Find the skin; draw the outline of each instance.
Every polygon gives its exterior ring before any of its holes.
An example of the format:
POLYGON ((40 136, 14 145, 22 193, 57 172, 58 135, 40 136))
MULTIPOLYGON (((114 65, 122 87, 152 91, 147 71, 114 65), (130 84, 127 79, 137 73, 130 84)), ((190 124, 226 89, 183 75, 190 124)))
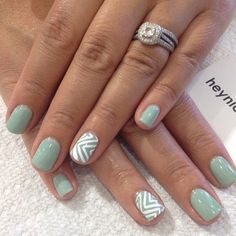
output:
MULTIPOLYGON (((209 224, 217 220, 217 218, 209 222, 204 221, 196 212, 192 207, 189 200, 189 196, 193 188, 200 187, 205 189, 220 202, 210 184, 211 183, 218 187, 221 187, 210 171, 209 167, 209 163, 216 154, 224 156, 228 161, 233 163, 224 147, 187 95, 183 95, 162 124, 154 130, 148 133, 137 128, 132 120, 126 125, 122 132, 122 136, 129 144, 146 167, 153 175, 165 188, 172 196, 175 201, 181 206, 192 219, 201 224, 209 224), (185 128, 185 133, 181 132, 183 125, 185 128), (180 193, 179 189, 184 189, 180 193)), ((14 20, 11 15, 17 16, 22 15, 22 10, 15 7, 9 7, 9 2, 2 3, 1 9, 3 17, 0 24, 2 34, 0 36, 1 47, 0 48, 1 57, 0 66, 0 92, 6 104, 7 104, 16 85, 20 73, 29 54, 36 34, 42 23, 41 19, 29 10, 30 2, 25 1, 23 4, 24 11, 24 17, 17 17, 14 20), (23 25, 27 28, 21 30, 20 25, 23 25), (15 12, 10 12, 13 8, 15 12)), ((150 222, 146 221, 137 209, 134 203, 134 197, 137 192, 141 190, 148 190, 159 199, 158 196, 129 160, 116 140, 111 145, 104 153, 100 159, 90 166, 100 180, 109 190, 121 205, 138 223, 146 225, 152 225, 158 223, 163 215, 150 222)), ((45 173, 39 172, 43 180, 52 193, 59 199, 64 200, 70 199, 76 193, 78 185, 77 181, 67 159, 62 164, 60 168, 51 173, 45 173), (73 191, 63 198, 58 195, 52 183, 52 177, 57 173, 62 172, 67 175, 73 186, 73 191)), ((40 123, 36 128, 27 132, 23 137, 29 151, 40 129, 40 123)), ((47 11, 49 7, 46 7, 43 3, 37 7, 39 11, 47 11)))
MULTIPOLYGON (((8 104, 7 120, 16 106, 20 104, 27 105, 33 112, 33 117, 26 131, 32 130, 45 114, 41 127, 31 149, 31 156, 35 154, 41 142, 48 137, 52 137, 58 141, 61 146, 61 151, 56 163, 49 171, 54 171, 59 167, 66 157, 68 152, 85 132, 92 132, 99 138, 99 143, 91 158, 86 164, 94 162, 106 149, 120 130, 133 114, 136 108, 135 121, 142 129, 148 129, 140 121, 141 114, 149 104, 157 104, 161 110, 160 114, 152 128, 160 122, 178 100, 197 68, 227 26, 236 5, 235 1, 216 0, 198 1, 193 0, 159 1, 147 0, 118 1, 100 0, 79 1, 75 0, 66 1, 56 0, 53 5, 33 45, 32 49, 8 104), (158 46, 150 47, 143 45, 137 40, 131 42, 134 32, 143 21, 155 22, 174 32, 180 40, 179 46, 171 56, 164 48, 158 46), (171 19, 166 12, 171 11, 171 19), (116 21, 106 19, 118 19, 116 21), (77 27, 79 21, 81 27, 77 27)), ((72 157, 76 162, 81 163, 72 157)))

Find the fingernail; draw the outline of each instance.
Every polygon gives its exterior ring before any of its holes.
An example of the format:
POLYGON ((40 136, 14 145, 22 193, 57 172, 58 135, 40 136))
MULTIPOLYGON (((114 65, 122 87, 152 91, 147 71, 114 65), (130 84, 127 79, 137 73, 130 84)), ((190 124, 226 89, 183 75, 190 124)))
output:
POLYGON ((16 107, 11 114, 10 117, 7 122, 7 128, 11 133, 18 134, 22 134, 27 128, 31 120, 33 114, 31 109, 28 106, 24 105, 20 105, 16 107))
POLYGON ((191 203, 194 208, 201 217, 206 221, 210 221, 217 217, 221 212, 222 209, 220 204, 206 191, 202 189, 199 188, 192 191, 191 196, 191 203))
POLYGON ((67 194, 73 191, 73 188, 71 183, 69 179, 63 174, 59 174, 53 177, 53 182, 56 189, 58 193, 61 197, 63 197, 67 194))
POLYGON ((33 155, 32 164, 38 169, 44 171, 48 171, 52 169, 59 155, 60 151, 61 148, 59 142, 54 139, 49 137, 49 138, 44 139, 39 146, 34 156, 33 155))
POLYGON ((211 170, 215 177, 222 186, 223 187, 228 187, 232 185, 236 180, 236 171, 226 159, 220 156, 218 156, 211 160, 210 166, 211 170))
POLYGON ((80 138, 76 143, 72 149, 70 153, 71 157, 75 160, 83 164, 86 164, 90 159, 96 149, 99 142, 99 141, 98 137, 94 134, 90 132, 86 132, 88 133, 83 134, 80 138))
POLYGON ((141 115, 140 122, 141 122, 146 126, 149 128, 151 128, 154 124, 156 120, 160 113, 160 109, 159 106, 155 105, 151 105, 147 107, 141 115))
POLYGON ((149 192, 147 191, 141 191, 136 194, 136 197, 135 202, 137 207, 141 213, 145 218, 147 221, 151 221, 161 214, 163 211, 164 213, 165 208, 158 200, 158 199, 149 192))

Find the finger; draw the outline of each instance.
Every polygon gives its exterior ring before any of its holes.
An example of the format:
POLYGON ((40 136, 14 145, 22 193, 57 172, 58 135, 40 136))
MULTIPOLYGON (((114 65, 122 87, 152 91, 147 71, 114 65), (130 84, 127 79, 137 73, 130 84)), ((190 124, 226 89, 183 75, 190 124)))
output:
POLYGON ((69 160, 68 158, 61 166, 58 170, 50 174, 47 174, 39 173, 41 177, 51 193, 59 200, 69 200, 74 197, 78 190, 78 181, 70 165, 69 160))
POLYGON ((131 216, 135 220, 139 223, 143 225, 153 225, 158 223, 161 219, 163 215, 165 208, 162 201, 159 197, 147 182, 140 174, 137 170, 128 159, 117 142, 113 142, 111 146, 107 149, 99 160, 91 165, 92 169, 101 182, 105 185, 120 204, 131 216))
POLYGON ((7 119, 7 127, 9 131, 18 134, 23 133, 27 130, 29 130, 35 126, 47 109, 51 101, 53 95, 65 73, 69 63, 94 15, 103 1, 104 0, 91 0, 87 1, 79 0, 64 1, 60 0, 56 0, 36 39, 29 57, 18 82, 8 106, 7 119))
MULTIPOLYGON (((133 42, 123 60, 112 78, 109 82, 98 102, 86 120, 73 141, 71 148, 71 155, 73 160, 81 164, 87 164, 96 160, 102 153, 124 124, 132 114, 138 102, 142 97, 148 88, 162 69, 166 62, 168 57, 168 52, 166 49, 159 47, 149 47, 138 42, 138 41, 133 42)), ((196 8, 190 7, 193 1, 186 1, 182 4, 182 8, 175 7, 179 2, 174 3, 170 1, 161 1, 150 13, 145 20, 151 22, 158 22, 164 27, 174 32, 177 36, 181 35, 194 16, 199 13, 199 4, 195 4, 196 8), (174 21, 171 21, 167 13, 171 8, 174 21), (183 15, 185 16, 183 20, 183 15)))
MULTIPOLYGON (((0 81, 1 95, 5 103, 7 104, 13 91, 19 77, 18 76, 24 65, 24 63, 29 53, 32 43, 32 39, 25 35, 17 34, 13 33, 8 39, 1 47, 0 50, 1 54, 4 59, 1 64, 0 73, 1 80, 0 81), (11 54, 12 50, 16 52, 17 51, 17 55, 11 54)), ((69 163, 68 158, 61 166, 58 170, 51 174, 45 174, 39 173, 45 184, 55 197, 60 200, 67 200, 71 198, 76 194, 78 187, 78 182, 69 163)), ((29 151, 31 148, 34 140, 39 129, 35 128, 34 131, 29 132, 23 136, 24 141, 29 151)), ((10 34, 6 30, 5 36, 10 34)))
POLYGON ((180 40, 180 44, 170 58, 165 68, 138 107, 135 115, 135 119, 138 126, 144 129, 150 129, 156 126, 170 110, 178 99, 191 80, 199 65, 204 59, 225 29, 229 19, 232 14, 232 9, 228 9, 226 13, 222 7, 211 11, 204 10, 200 15, 196 17, 182 36, 180 40), (226 17, 218 17, 222 13, 226 17))
MULTIPOLYGON (((59 169, 50 174, 46 174, 39 172, 39 174, 42 179, 47 187, 50 191, 57 199, 62 200, 68 200, 70 199, 77 193, 78 189, 78 182, 76 177, 70 165, 69 160, 68 158, 67 160, 63 162, 59 169)), ((28 151, 30 151, 34 140, 37 134, 38 129, 37 126, 34 130, 34 132, 30 132, 24 135, 23 134, 23 139, 27 147, 28 151)), ((2 87, 3 94, 5 94, 5 90, 7 89, 6 95, 12 92, 14 88, 13 84, 14 80, 16 84, 18 77, 14 76, 15 77, 8 80, 12 90, 10 92, 9 87, 2 87)), ((7 102, 7 97, 3 97, 4 101, 7 102)), ((4 84, 7 85, 7 82, 4 84)))
POLYGON ((223 144, 210 126, 203 117, 199 111, 196 106, 187 94, 184 94, 177 103, 175 107, 170 112, 164 120, 165 124, 174 136, 175 138, 188 155, 190 156, 192 160, 211 183, 218 187, 228 187, 233 184, 236 180, 236 171, 235 166, 231 158, 223 144))
POLYGON ((193 220, 200 224, 204 224, 205 225, 213 223, 219 216, 222 208, 219 200, 216 194, 208 182, 199 170, 191 161, 174 139, 162 123, 156 128, 156 129, 148 133, 139 129, 134 127, 132 124, 125 127, 123 135, 139 158, 151 173, 173 198, 193 220))
POLYGON ((32 165, 39 170, 47 172, 56 170, 63 161, 68 152, 69 148, 76 133, 87 115, 96 102, 98 97, 126 49, 130 41, 138 23, 142 20, 144 16, 149 9, 149 1, 135 0, 129 1, 124 0, 120 1, 105 1, 90 26, 84 37, 79 49, 76 54, 55 96, 45 117, 40 131, 36 139, 31 152, 33 156, 32 165), (49 160, 47 155, 40 154, 45 145, 49 146, 52 145, 52 149, 47 149, 52 154, 49 160), (111 17, 118 20, 107 20, 111 17), (122 8, 122 13, 116 10, 122 8))

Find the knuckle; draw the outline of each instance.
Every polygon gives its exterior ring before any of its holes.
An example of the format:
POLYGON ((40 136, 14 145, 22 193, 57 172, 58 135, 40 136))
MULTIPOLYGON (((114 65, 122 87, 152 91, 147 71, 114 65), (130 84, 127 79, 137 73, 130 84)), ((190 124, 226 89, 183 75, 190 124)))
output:
POLYGON ((55 10, 54 14, 47 19, 44 24, 40 35, 40 41, 47 50, 54 49, 61 50, 64 52, 66 52, 74 46, 76 45, 76 33, 71 22, 69 14, 65 11, 61 9, 60 9, 56 11, 55 10))
POLYGON ((166 170, 167 178, 168 179, 170 183, 177 183, 188 180, 193 174, 194 170, 193 166, 184 160, 180 160, 176 158, 176 159, 170 162, 166 170))
POLYGON ((199 41, 201 42, 197 42, 197 45, 192 46, 191 49, 186 50, 178 54, 175 58, 175 63, 181 67, 187 68, 188 70, 193 72, 194 71, 197 69, 200 63, 200 53, 203 51, 199 48, 203 47, 202 40, 199 41))
POLYGON ((17 82, 17 80, 19 73, 14 67, 7 57, 2 56, 1 60, 0 61, 0 90, 9 90, 10 88, 10 92, 14 88, 17 82))
POLYGON ((233 6, 235 6, 235 1, 233 0, 210 0, 210 4, 211 2, 213 6, 220 11, 223 11, 221 12, 232 10, 233 6))
POLYGON ((105 74, 111 71, 114 66, 115 66, 114 57, 112 54, 112 48, 110 44, 110 40, 111 41, 109 37, 100 33, 93 33, 88 36, 86 40, 81 46, 78 56, 78 58, 75 58, 78 63, 83 66, 86 70, 95 72, 96 73, 101 73, 105 74))
POLYGON ((175 105, 172 110, 177 114, 176 117, 177 119, 183 117, 181 118, 188 116, 194 112, 195 112, 196 108, 195 103, 194 105, 193 101, 189 95, 184 91, 183 93, 177 101, 175 105))
POLYGON ((189 140, 189 146, 193 149, 209 149, 209 147, 213 145, 214 141, 213 135, 209 134, 206 134, 206 132, 202 132, 200 129, 200 131, 194 132, 189 135, 189 137, 187 137, 187 140, 189 140))
POLYGON ((136 175, 135 171, 129 168, 124 168, 117 166, 115 166, 111 171, 111 182, 115 184, 117 186, 123 186, 129 184, 130 180, 134 179, 136 176, 136 175))
POLYGON ((160 58, 161 58, 161 56, 157 57, 157 53, 149 52, 145 52, 147 51, 142 49, 144 48, 136 48, 129 50, 129 51, 125 57, 123 63, 129 67, 131 67, 131 69, 136 71, 146 76, 147 77, 152 77, 158 74, 162 68, 163 67, 163 63, 160 58))
POLYGON ((41 99, 47 98, 49 95, 47 91, 47 90, 42 82, 37 80, 38 79, 26 80, 28 79, 24 80, 23 79, 21 87, 23 88, 23 91, 26 91, 32 95, 41 99))
POLYGON ((120 121, 120 116, 119 116, 117 111, 116 110, 113 106, 104 104, 100 104, 95 111, 95 116, 99 119, 103 121, 105 121, 106 124, 108 124, 113 127, 116 123, 120 121))
POLYGON ((193 105, 193 101, 191 97, 190 97, 186 91, 184 91, 176 103, 177 108, 179 106, 188 106, 193 105))
POLYGON ((215 23, 216 22, 225 24, 226 22, 228 23, 232 16, 235 11, 236 4, 235 0, 210 0, 210 6, 208 12, 207 10, 207 14, 211 17, 213 22, 215 23))
POLYGON ((175 90, 175 88, 168 84, 160 81, 157 85, 158 86, 154 86, 154 93, 160 93, 164 95, 168 100, 172 101, 176 101, 178 99, 179 95, 178 91, 175 90))
POLYGON ((17 76, 15 75, 10 75, 10 73, 7 75, 6 75, 0 79, 0 91, 2 94, 4 90, 4 93, 9 93, 14 90, 15 87, 17 82, 17 76))
POLYGON ((73 112, 69 110, 64 109, 62 110, 56 110, 50 118, 50 123, 54 125, 54 126, 58 126, 62 128, 65 128, 71 130, 75 129, 75 124, 77 124, 76 116, 73 112))

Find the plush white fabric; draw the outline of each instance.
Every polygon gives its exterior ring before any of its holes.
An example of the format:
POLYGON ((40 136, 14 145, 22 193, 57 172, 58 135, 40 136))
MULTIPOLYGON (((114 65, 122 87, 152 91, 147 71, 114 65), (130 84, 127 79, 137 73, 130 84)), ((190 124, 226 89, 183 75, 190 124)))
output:
MULTIPOLYGON (((236 187, 234 186, 227 190, 217 192, 222 200, 226 211, 217 223, 208 227, 203 227, 196 224, 185 214, 164 190, 141 168, 142 171, 152 185, 160 194, 168 209, 168 212, 160 224, 154 227, 143 227, 134 222, 115 201, 107 190, 105 189, 91 172, 85 168, 77 168, 77 171, 80 184, 80 190, 74 199, 66 203, 62 203, 56 200, 48 191, 37 174, 31 167, 28 160, 28 154, 21 139, 7 132, 4 122, 5 108, 1 100, 0 103, 0 236, 21 235, 28 236, 39 235, 60 236, 69 235, 67 236, 78 235, 82 236, 93 235, 105 236, 120 235, 124 236, 133 235, 137 236, 146 235, 172 235, 176 236, 213 235, 225 236, 228 235, 236 235, 236 187)), ((227 31, 224 35, 216 47, 208 57, 203 66, 206 66, 219 59, 223 56, 236 53, 236 16, 227 31)))

